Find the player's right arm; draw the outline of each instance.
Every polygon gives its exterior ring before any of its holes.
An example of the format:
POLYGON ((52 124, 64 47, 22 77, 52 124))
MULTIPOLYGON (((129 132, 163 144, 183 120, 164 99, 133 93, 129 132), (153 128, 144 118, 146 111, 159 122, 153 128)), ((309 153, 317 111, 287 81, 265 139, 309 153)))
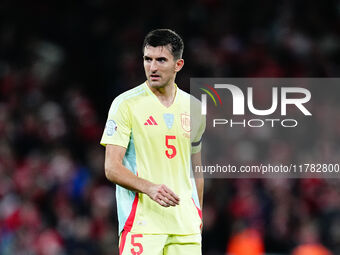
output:
POLYGON ((134 174, 122 164, 123 160, 126 150, 127 149, 123 147, 118 145, 106 144, 105 167, 105 174, 108 180, 121 186, 132 191, 143 193, 147 195, 153 200, 162 206, 167 207, 171 206, 175 206, 179 204, 179 197, 171 190, 167 186, 163 184, 155 184, 149 181, 139 177, 134 174))

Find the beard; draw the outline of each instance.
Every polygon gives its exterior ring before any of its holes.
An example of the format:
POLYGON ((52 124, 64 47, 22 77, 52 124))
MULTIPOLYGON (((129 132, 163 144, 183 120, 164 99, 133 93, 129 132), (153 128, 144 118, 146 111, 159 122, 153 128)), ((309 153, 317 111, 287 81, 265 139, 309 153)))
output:
POLYGON ((150 75, 148 79, 149 85, 153 88, 158 89, 163 88, 167 86, 171 80, 169 77, 167 80, 162 80, 162 78, 159 79, 161 80, 153 81, 152 82, 150 75))

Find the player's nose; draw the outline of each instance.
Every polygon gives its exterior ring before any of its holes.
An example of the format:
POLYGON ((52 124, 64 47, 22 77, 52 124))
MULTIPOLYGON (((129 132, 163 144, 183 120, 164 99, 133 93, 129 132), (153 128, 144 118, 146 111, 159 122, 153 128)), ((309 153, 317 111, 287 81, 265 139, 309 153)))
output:
POLYGON ((154 59, 151 63, 150 67, 150 71, 152 72, 156 72, 158 67, 157 68, 157 63, 154 59))

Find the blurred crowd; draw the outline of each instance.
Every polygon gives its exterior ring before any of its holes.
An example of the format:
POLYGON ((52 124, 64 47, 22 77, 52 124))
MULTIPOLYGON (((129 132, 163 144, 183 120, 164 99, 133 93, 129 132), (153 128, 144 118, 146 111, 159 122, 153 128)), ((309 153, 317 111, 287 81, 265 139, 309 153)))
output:
MULTIPOLYGON (((109 107, 114 97, 126 90, 144 82, 141 45, 145 34, 154 28, 165 27, 173 29, 183 36, 185 44, 184 56, 185 66, 177 78, 177 85, 189 92, 190 77, 336 77, 340 75, 340 2, 335 0, 321 1, 266 0, 252 1, 229 0, 169 1, 163 4, 153 0, 141 1, 134 3, 103 0, 69 1, 38 1, 2 0, 0 6, 0 254, 11 255, 117 254, 118 243, 114 186, 105 179, 103 166, 105 150, 99 144, 109 107)), ((336 179, 210 179, 206 181, 204 210, 203 255, 231 254, 238 255, 278 254, 309 255, 340 254, 340 182, 336 179)), ((273 147, 271 156, 289 160, 292 147, 307 139, 279 142, 273 147)), ((331 141, 332 150, 340 155, 340 120, 326 141, 331 141)))
MULTIPOLYGON (((58 93, 48 94, 48 80, 59 72, 52 66, 50 72, 46 79, 34 70, 39 61, 48 61, 48 55, 46 59, 35 60, 28 65, 21 68, 11 66, 7 63, 3 63, 1 82, 0 129, 0 254, 113 254, 113 241, 117 239, 115 226, 113 222, 115 210, 114 205, 115 201, 113 185, 106 182, 103 171, 103 150, 98 145, 103 126, 100 122, 92 103, 83 93, 73 88, 58 93)), ((33 50, 32 55, 41 53, 33 50)))

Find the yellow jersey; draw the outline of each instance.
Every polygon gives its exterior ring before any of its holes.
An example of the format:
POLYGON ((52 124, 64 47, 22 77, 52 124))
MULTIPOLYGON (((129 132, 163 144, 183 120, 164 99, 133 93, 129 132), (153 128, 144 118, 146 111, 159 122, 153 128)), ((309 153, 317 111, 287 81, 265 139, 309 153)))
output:
POLYGON ((124 229, 135 233, 156 234, 171 234, 184 235, 200 233, 201 213, 195 182, 191 174, 191 154, 199 152, 201 148, 201 137, 205 128, 205 117, 197 113, 199 125, 191 125, 190 116, 190 104, 200 105, 199 101, 180 89, 174 84, 176 92, 173 104, 169 108, 163 105, 145 82, 137 87, 127 91, 115 98, 110 108, 105 129, 100 143, 104 146, 108 144, 118 145, 127 148, 122 164, 136 175, 147 180, 157 184, 165 184, 180 197, 180 204, 174 207, 162 207, 151 199, 145 194, 137 193, 116 185, 116 196, 119 227, 119 233, 124 229))

